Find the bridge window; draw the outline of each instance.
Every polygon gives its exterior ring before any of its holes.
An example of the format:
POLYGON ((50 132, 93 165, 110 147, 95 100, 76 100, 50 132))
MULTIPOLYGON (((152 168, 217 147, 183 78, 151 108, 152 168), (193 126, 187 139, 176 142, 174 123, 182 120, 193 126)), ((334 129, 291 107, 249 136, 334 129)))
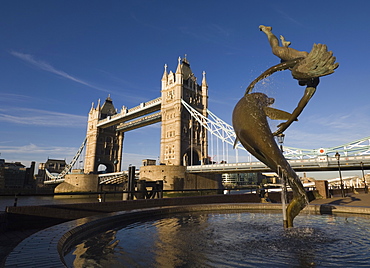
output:
POLYGON ((166 100, 173 100, 175 95, 175 94, 174 90, 170 90, 172 91, 168 91, 167 94, 166 100))

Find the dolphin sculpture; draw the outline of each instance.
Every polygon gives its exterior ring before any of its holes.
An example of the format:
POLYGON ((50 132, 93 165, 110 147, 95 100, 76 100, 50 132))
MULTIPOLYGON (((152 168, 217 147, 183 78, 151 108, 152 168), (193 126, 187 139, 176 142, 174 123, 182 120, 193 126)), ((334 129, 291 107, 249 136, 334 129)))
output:
POLYGON ((269 98, 265 93, 250 93, 241 98, 234 108, 232 119, 233 126, 238 140, 248 151, 258 159, 269 167, 275 172, 286 179, 293 191, 293 199, 289 204, 287 208, 287 220, 286 227, 293 227, 293 220, 308 203, 307 195, 299 178, 284 157, 280 149, 276 143, 272 132, 268 123, 267 118, 278 120, 287 120, 291 117, 290 113, 269 107, 274 102, 274 98, 269 98))
POLYGON ((283 133, 298 117, 314 94, 319 83, 319 77, 332 74, 339 66, 332 52, 328 50, 326 45, 322 44, 314 44, 310 52, 300 51, 289 47, 291 43, 281 36, 282 47, 277 38, 272 32, 272 27, 262 25, 258 28, 266 34, 274 55, 282 59, 280 63, 268 69, 259 76, 247 87, 245 95, 239 100, 234 109, 232 119, 233 125, 237 138, 245 148, 254 156, 269 167, 281 177, 286 179, 293 191, 293 199, 289 204, 286 211, 287 215, 286 227, 293 227, 293 220, 308 203, 308 199, 302 184, 297 175, 291 167, 276 144, 274 137, 283 133), (266 94, 260 93, 251 93, 256 83, 278 71, 288 70, 287 69, 291 71, 292 77, 298 81, 300 86, 306 86, 305 92, 292 114, 269 107, 274 102, 274 98, 269 98, 266 94), (278 129, 272 133, 266 117, 278 120, 288 120, 278 125, 278 129))

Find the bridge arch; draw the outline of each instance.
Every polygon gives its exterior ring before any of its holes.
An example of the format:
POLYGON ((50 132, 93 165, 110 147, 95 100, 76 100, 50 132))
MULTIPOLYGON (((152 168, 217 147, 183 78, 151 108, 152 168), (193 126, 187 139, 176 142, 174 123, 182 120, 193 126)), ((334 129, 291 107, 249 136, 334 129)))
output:
POLYGON ((115 172, 114 167, 115 166, 110 163, 98 163, 98 165, 96 169, 98 173, 111 173, 115 172))
POLYGON ((185 153, 183 156, 183 159, 182 164, 185 166, 189 166, 198 165, 202 164, 200 162, 200 152, 196 150, 193 148, 189 148, 185 153))

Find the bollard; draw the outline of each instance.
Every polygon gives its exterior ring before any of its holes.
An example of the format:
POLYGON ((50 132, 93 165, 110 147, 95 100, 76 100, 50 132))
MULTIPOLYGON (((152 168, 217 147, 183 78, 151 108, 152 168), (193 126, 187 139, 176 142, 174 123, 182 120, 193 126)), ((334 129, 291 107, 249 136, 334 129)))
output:
POLYGON ((128 191, 129 191, 127 200, 133 200, 133 194, 135 187, 135 166, 129 166, 128 175, 128 191))
POLYGON ((146 181, 144 180, 139 180, 137 183, 137 187, 136 198, 139 199, 145 199, 146 197, 146 181))
POLYGON ((163 198, 163 180, 160 180, 156 181, 156 189, 157 193, 156 194, 157 198, 163 198))
POLYGON ((17 194, 15 194, 14 207, 17 207, 17 203, 18 197, 17 199, 17 194))

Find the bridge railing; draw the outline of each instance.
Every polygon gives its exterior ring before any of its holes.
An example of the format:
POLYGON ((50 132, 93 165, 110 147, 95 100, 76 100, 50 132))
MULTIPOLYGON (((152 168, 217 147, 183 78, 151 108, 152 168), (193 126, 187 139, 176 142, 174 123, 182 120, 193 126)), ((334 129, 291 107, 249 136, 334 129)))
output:
MULTIPOLYGON (((230 163, 186 166, 187 172, 194 173, 208 172, 223 173, 233 172, 234 173, 262 172, 271 172, 270 168, 263 163, 258 161, 253 162, 230 163)), ((302 171, 309 170, 307 171, 334 170, 338 170, 338 162, 335 157, 321 156, 321 157, 305 159, 293 159, 287 160, 292 167, 292 168, 298 171, 302 171)), ((342 157, 340 161, 340 165, 341 169, 346 170, 359 170, 363 168, 370 168, 370 155, 364 155, 362 156, 350 156, 342 157)))
POLYGON ((140 110, 146 107, 150 107, 151 106, 156 105, 161 102, 161 97, 159 97, 155 99, 144 103, 142 103, 139 105, 135 107, 129 109, 127 113, 132 113, 138 110, 140 110))
POLYGON ((160 112, 158 113, 152 114, 148 116, 145 116, 135 120, 129 122, 123 123, 117 128, 117 130, 122 131, 126 131, 131 130, 150 124, 154 121, 156 121, 160 122, 161 117, 161 113, 160 112))

